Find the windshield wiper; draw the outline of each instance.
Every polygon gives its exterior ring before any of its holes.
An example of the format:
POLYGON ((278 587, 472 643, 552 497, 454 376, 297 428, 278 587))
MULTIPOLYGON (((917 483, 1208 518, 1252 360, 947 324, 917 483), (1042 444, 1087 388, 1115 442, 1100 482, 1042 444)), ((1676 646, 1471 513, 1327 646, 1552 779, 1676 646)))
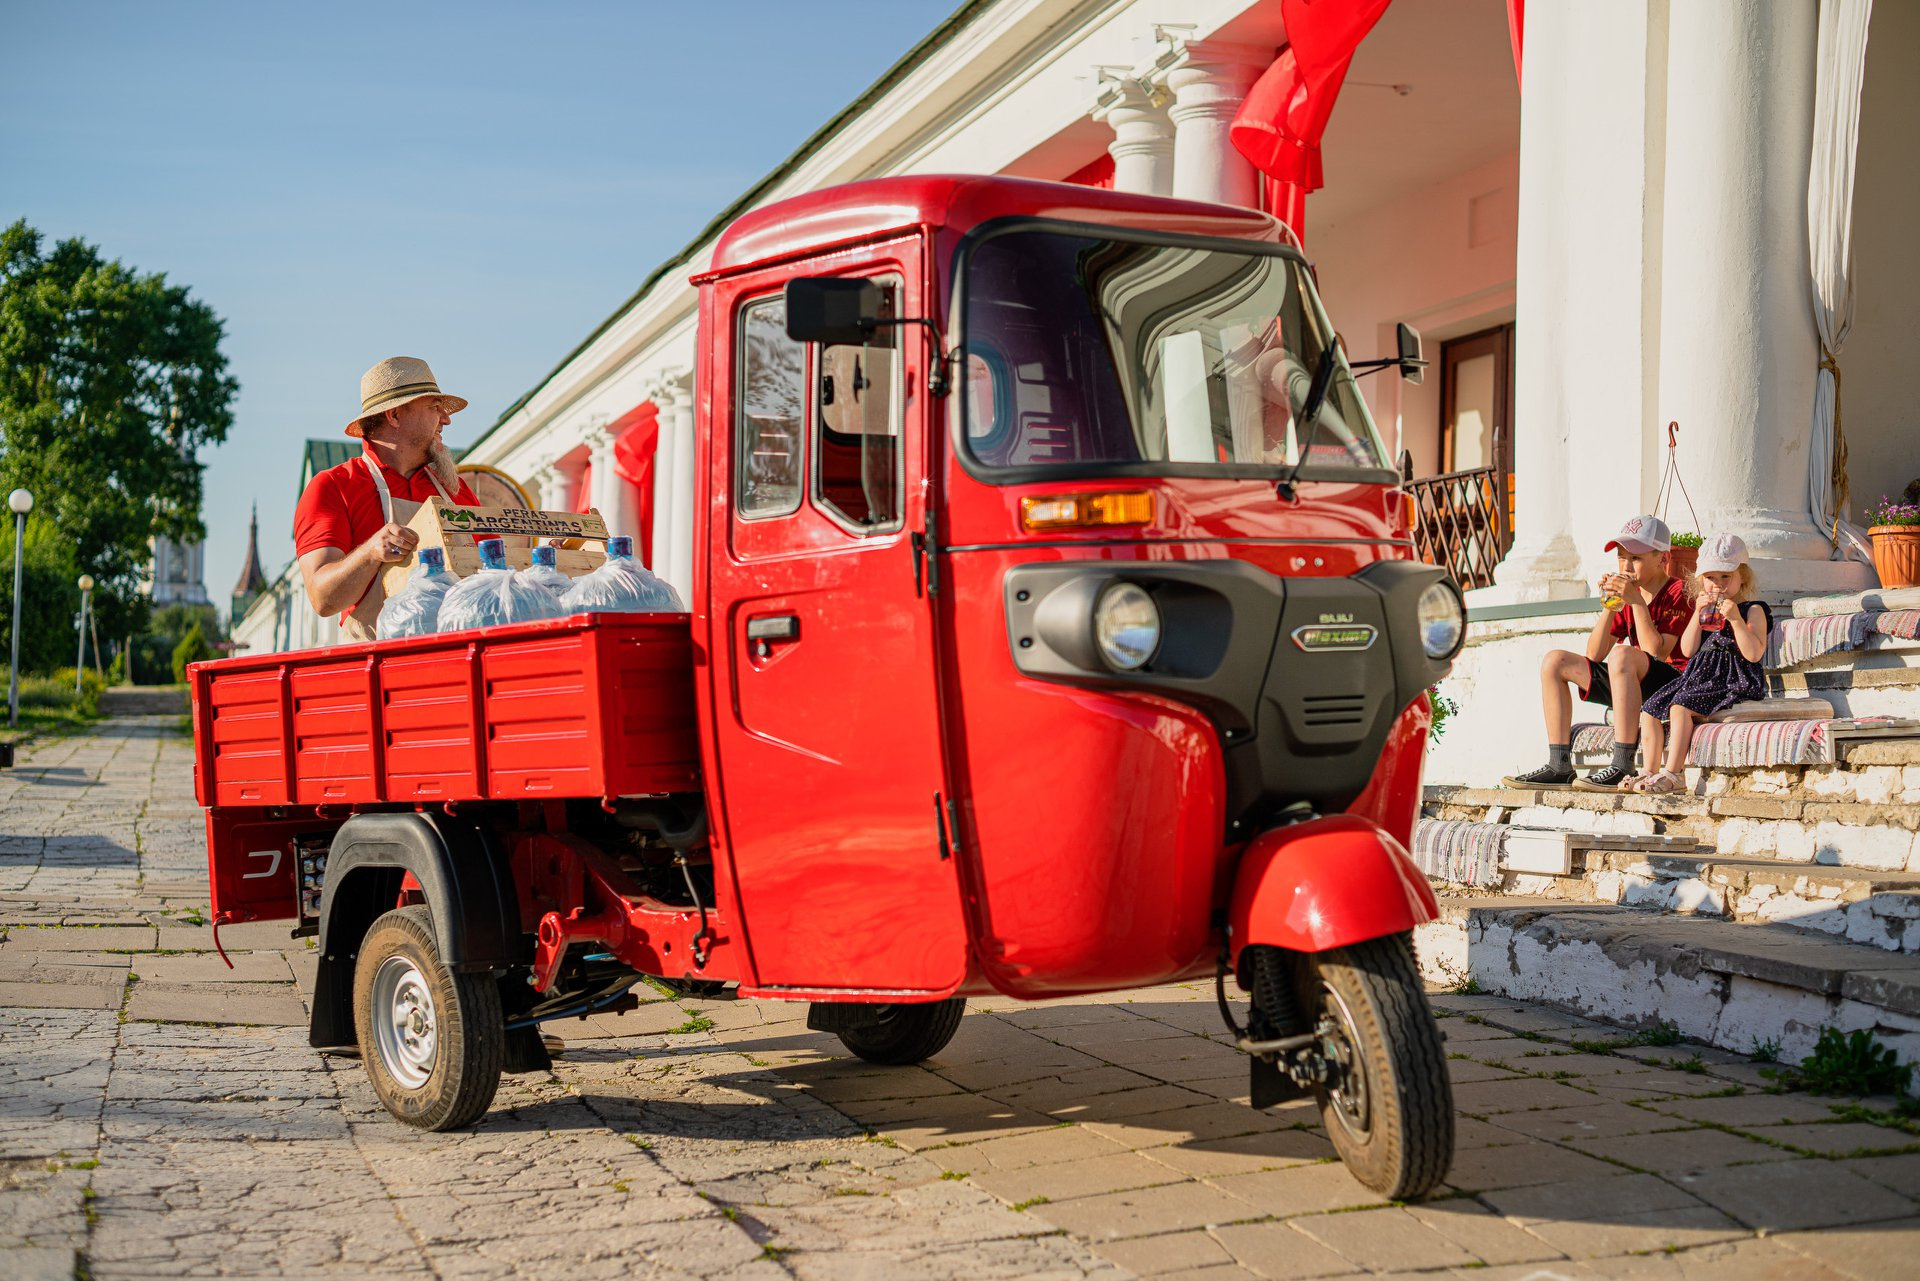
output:
POLYGON ((1308 392, 1302 407, 1300 418, 1308 423, 1308 433, 1301 446, 1295 462, 1286 475, 1276 482, 1276 494, 1291 503, 1296 497, 1294 487, 1296 479, 1309 456, 1320 426, 1321 414, 1336 366, 1337 346, 1330 342, 1324 349, 1309 386, 1308 392))

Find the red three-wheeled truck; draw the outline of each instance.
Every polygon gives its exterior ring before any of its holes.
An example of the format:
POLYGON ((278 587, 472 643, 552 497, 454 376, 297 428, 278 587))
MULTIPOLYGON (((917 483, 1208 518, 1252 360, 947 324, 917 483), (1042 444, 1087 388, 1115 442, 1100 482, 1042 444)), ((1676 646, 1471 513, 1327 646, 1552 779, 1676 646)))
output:
MULTIPOLYGON (((1254 1107, 1312 1091, 1336 1148, 1362 1182, 1393 1198, 1427 1193, 1448 1169, 1454 1131, 1445 1057, 1414 961, 1411 934, 1437 907, 1406 851, 1417 808, 1429 689, 1462 644, 1466 612, 1454 582, 1413 557, 1402 493, 1298 247, 1272 217, 1244 210, 999 177, 915 177, 853 183, 748 213, 723 235, 700 286, 694 562, 689 614, 607 614, 198 664, 190 674, 217 922, 287 919, 318 942, 312 1045, 361 1055, 378 1096, 399 1120, 437 1130, 470 1124, 489 1107, 501 1073, 547 1067, 538 1022, 623 1006, 643 975, 715 996, 809 1001, 811 1023, 874 1063, 907 1064, 939 1053, 972 994, 1040 999, 1207 978, 1250 1066, 1254 1107)), ((1365 363, 1419 376, 1418 338, 1403 329, 1398 358, 1365 363)))

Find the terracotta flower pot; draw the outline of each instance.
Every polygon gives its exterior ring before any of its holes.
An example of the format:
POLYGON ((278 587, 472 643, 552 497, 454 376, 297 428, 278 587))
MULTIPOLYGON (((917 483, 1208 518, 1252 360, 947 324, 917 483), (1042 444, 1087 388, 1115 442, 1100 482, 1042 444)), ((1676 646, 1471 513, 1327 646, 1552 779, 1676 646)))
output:
POLYGON ((1696 570, 1699 550, 1699 546, 1673 546, 1666 554, 1666 566, 1668 574, 1675 577, 1687 578, 1693 576, 1696 570))
POLYGON ((1874 563, 1882 587, 1888 589, 1920 586, 1920 526, 1885 525, 1869 528, 1874 563))

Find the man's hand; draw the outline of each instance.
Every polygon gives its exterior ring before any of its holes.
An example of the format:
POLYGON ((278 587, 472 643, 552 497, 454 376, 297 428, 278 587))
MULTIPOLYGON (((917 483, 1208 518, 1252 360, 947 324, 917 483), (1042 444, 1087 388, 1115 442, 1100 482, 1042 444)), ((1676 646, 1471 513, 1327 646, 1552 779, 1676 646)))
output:
POLYGON ((407 526, 394 522, 388 522, 362 546, 368 549, 375 560, 382 563, 401 562, 412 554, 419 542, 419 534, 407 526))
POLYGON ((1615 591, 1621 597, 1624 607, 1630 609, 1637 606, 1650 606, 1650 598, 1640 583, 1633 577, 1626 575, 1615 575, 1615 591))

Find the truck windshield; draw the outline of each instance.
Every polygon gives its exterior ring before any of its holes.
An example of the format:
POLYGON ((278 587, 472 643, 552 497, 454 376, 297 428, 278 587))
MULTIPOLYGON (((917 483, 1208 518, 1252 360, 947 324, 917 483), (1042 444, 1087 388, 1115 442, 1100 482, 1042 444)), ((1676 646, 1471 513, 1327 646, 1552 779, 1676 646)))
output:
POLYGON ((966 357, 965 440, 973 461, 985 469, 1143 475, 1268 475, 1299 466, 1301 478, 1394 482, 1377 432, 1343 357, 1336 353, 1317 428, 1300 417, 1333 335, 1304 266, 1293 256, 1245 251, 1221 242, 1195 247, 1054 230, 1018 230, 989 235, 967 253, 962 340, 966 357))

